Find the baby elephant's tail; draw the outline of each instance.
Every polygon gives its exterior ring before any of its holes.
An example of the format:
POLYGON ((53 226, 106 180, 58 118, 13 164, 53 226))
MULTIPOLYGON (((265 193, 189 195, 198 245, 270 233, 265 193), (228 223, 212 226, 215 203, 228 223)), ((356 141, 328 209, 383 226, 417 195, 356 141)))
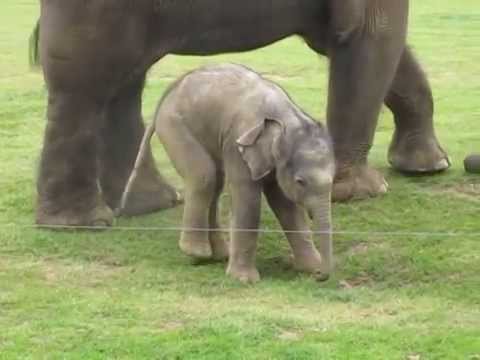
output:
POLYGON ((151 138, 155 131, 155 120, 146 129, 140 145, 133 169, 126 184, 124 191, 122 195, 119 207, 115 211, 115 215, 118 216, 123 212, 127 203, 129 194, 136 179, 138 174, 138 170, 142 164, 144 160, 151 138))

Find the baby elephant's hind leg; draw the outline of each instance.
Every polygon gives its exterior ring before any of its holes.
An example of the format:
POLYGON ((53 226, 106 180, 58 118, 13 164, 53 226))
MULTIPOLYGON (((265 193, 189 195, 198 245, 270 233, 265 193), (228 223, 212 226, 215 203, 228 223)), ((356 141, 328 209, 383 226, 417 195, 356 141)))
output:
POLYGON ((221 231, 214 231, 214 229, 220 229, 220 224, 218 218, 219 214, 218 207, 219 200, 224 186, 224 175, 218 171, 216 179, 217 179, 215 192, 209 212, 209 226, 211 230, 209 234, 209 239, 213 254, 213 260, 224 260, 228 258, 228 246, 221 231))
POLYGON ((204 148, 192 135, 188 129, 179 121, 171 121, 162 117, 162 122, 157 125, 158 134, 172 163, 184 180, 185 184, 185 198, 183 220, 183 228, 179 243, 181 251, 197 260, 210 259, 213 254, 209 239, 209 210, 216 190, 216 167, 211 157, 204 148))

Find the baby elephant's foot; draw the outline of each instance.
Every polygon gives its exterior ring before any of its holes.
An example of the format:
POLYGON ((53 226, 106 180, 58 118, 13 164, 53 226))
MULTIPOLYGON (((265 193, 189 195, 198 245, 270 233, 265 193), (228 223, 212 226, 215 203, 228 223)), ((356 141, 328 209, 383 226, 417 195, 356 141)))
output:
POLYGON ((294 260, 294 268, 298 271, 307 273, 311 274, 318 281, 324 281, 328 280, 331 272, 331 266, 323 261, 318 253, 311 253, 300 256, 297 256, 294 260))
POLYGON ((229 254, 228 245, 226 241, 224 239, 221 233, 218 233, 214 232, 209 234, 209 241, 211 246, 212 252, 212 259, 216 261, 223 261, 227 259, 228 259, 229 254))
POLYGON ((179 246, 182 252, 187 255, 196 259, 200 260, 211 259, 213 252, 210 243, 206 234, 182 233, 182 235, 179 242, 179 246))
POLYGON ((243 283, 247 284, 248 283, 255 283, 260 280, 260 276, 258 270, 253 266, 247 267, 249 266, 244 266, 229 264, 226 271, 226 274, 234 279, 238 280, 243 283))

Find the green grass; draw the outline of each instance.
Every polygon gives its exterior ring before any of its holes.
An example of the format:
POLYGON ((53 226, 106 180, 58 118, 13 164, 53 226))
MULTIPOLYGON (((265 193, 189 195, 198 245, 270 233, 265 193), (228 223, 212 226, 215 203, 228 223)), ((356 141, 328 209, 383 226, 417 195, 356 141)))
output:
MULTIPOLYGON (((410 41, 428 72, 434 90, 437 134, 453 160, 453 168, 442 176, 405 178, 387 169, 386 154, 393 127, 389 111, 383 111, 370 161, 387 175, 391 191, 383 198, 334 206, 335 229, 361 234, 335 236, 336 276, 324 285, 292 271, 288 265, 288 247, 282 235, 268 234, 260 236, 258 262, 263 280, 256 286, 242 286, 226 278, 222 264, 193 267, 177 248, 178 232, 129 231, 87 232, 48 232, 20 226, 34 223, 35 176, 44 125, 46 96, 41 73, 28 70, 28 37, 40 10, 36 0, 2 0, 0 7, 0 164, 0 359, 60 359, 151 358, 179 359, 478 359, 480 355, 480 236, 442 236, 386 235, 382 232, 450 231, 480 233, 480 178, 464 174, 461 161, 467 152, 480 151, 480 42, 480 10, 476 0, 430 0, 412 1, 410 41)), ((280 82, 303 108, 322 119, 326 96, 326 62, 310 52, 298 39, 290 39, 251 53, 202 58, 169 56, 151 70, 145 94, 144 111, 148 118, 161 94, 171 80, 190 69, 207 62, 232 61, 246 64, 280 82)), ((144 217, 118 220, 118 226, 171 226, 180 224, 181 208, 144 217)), ((166 176, 181 187, 181 183, 165 157, 160 145, 155 141, 155 157, 166 176)), ((273 228, 278 226, 266 206, 263 215, 263 226, 273 228)))

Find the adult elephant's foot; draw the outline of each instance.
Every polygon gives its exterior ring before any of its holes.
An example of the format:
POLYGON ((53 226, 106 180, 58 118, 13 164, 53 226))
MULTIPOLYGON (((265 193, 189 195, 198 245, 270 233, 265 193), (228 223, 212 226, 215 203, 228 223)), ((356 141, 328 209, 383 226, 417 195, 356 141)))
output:
POLYGON ((69 227, 97 227, 99 228, 111 226, 113 223, 114 215, 112 210, 100 198, 92 209, 76 209, 74 206, 70 208, 61 210, 51 205, 53 204, 42 204, 37 208, 36 222, 38 225, 47 227, 56 228, 60 230, 63 228, 67 229, 69 227))
POLYGON ((128 199, 124 208, 116 215, 128 216, 126 217, 142 215, 161 210, 165 210, 176 206, 182 203, 182 198, 179 192, 178 192, 171 186, 167 184, 163 184, 156 189, 133 189, 131 193, 128 195, 128 199))
POLYGON ((377 196, 386 193, 388 189, 388 184, 381 173, 367 165, 356 165, 347 167, 338 166, 337 172, 333 186, 332 196, 332 200, 339 202, 351 200, 364 199, 377 196))
POLYGON ((192 257, 194 261, 202 262, 202 261, 211 259, 213 254, 212 248, 208 239, 208 234, 191 231, 183 231, 180 238, 179 245, 181 251, 186 255, 192 257))
MULTIPOLYGON (((182 199, 179 193, 164 178, 157 169, 152 155, 150 149, 138 170, 128 195, 127 200, 123 209, 119 209, 123 193, 124 193, 126 184, 131 174, 133 164, 127 167, 127 163, 121 155, 121 149, 116 152, 108 152, 109 147, 102 152, 102 165, 100 168, 100 184, 103 196, 106 202, 111 208, 116 210, 116 215, 125 216, 137 216, 171 208, 181 203, 182 199)), ((120 144, 133 141, 130 139, 110 139, 110 141, 116 140, 120 144)), ((129 155, 134 159, 138 151, 134 147, 129 155)), ((118 146, 116 142, 110 146, 115 148, 114 144, 118 146)))
POLYGON ((226 274, 232 278, 246 284, 251 283, 257 283, 260 279, 260 275, 257 269, 253 266, 248 266, 236 264, 229 263, 228 268, 227 266, 226 274))
POLYGON ((156 171, 152 164, 148 163, 140 169, 137 177, 133 183, 131 190, 128 195, 127 200, 123 209, 118 209, 120 205, 120 200, 123 194, 125 183, 116 179, 112 179, 104 180, 102 184, 102 190, 109 206, 116 209, 116 215, 121 216, 136 216, 150 213, 161 210, 165 210, 176 206, 184 201, 179 192, 172 186, 156 171))
POLYGON ((406 173, 419 174, 430 174, 440 172, 449 168, 451 164, 450 160, 447 154, 441 147, 434 134, 427 135, 422 133, 414 132, 403 132, 395 131, 389 150, 388 156, 388 160, 392 167, 398 171, 406 173))

